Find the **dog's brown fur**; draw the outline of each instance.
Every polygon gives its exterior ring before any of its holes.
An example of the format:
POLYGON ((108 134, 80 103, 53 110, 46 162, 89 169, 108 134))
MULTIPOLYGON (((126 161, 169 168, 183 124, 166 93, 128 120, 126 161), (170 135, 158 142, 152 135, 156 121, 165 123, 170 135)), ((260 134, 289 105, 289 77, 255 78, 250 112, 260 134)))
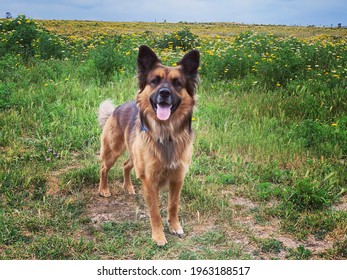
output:
POLYGON ((167 243, 163 230, 163 226, 159 206, 159 189, 163 186, 169 186, 168 217, 169 229, 171 233, 181 236, 183 231, 178 218, 178 208, 181 190, 185 175, 191 163, 193 134, 191 124, 192 115, 195 103, 195 90, 197 82, 199 62, 199 52, 195 50, 189 52, 178 62, 176 67, 163 66, 154 52, 146 46, 140 46, 138 57, 138 72, 139 90, 135 101, 126 103, 116 108, 108 101, 104 101, 99 107, 99 120, 103 128, 101 139, 101 163, 99 194, 105 197, 111 196, 107 183, 108 172, 118 157, 127 149, 129 157, 124 163, 124 190, 131 194, 135 193, 130 176, 130 171, 134 166, 137 178, 141 179, 145 198, 149 210, 152 229, 152 238, 159 246, 167 243))

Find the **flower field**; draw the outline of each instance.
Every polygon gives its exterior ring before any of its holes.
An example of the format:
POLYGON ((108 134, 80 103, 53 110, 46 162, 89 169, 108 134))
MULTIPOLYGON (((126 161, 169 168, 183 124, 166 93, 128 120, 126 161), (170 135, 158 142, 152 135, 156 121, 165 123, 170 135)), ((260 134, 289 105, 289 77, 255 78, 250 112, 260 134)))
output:
POLYGON ((347 70, 346 65, 346 45, 347 31, 343 29, 303 27, 277 27, 261 26, 247 26, 231 25, 229 29, 227 24, 221 24, 224 28, 216 28, 212 23, 210 29, 202 24, 172 24, 176 30, 170 33, 162 33, 168 28, 173 27, 168 24, 132 23, 118 23, 59 21, 41 21, 36 24, 33 20, 22 17, 12 21, 4 21, 1 25, 2 30, 1 37, 2 53, 10 50, 18 56, 32 56, 36 58, 82 59, 86 58, 93 49, 112 47, 117 55, 118 70, 122 70, 136 56, 137 48, 140 44, 147 44, 157 48, 164 62, 173 63, 186 49, 195 48, 200 50, 204 60, 201 69, 201 75, 210 80, 230 80, 247 77, 249 85, 261 85, 267 87, 282 87, 293 81, 303 79, 310 83, 322 84, 328 80, 331 87, 346 85, 347 70), (22 38, 23 33, 18 28, 23 26, 29 28, 28 33, 22 38), (195 28, 200 36, 192 32, 195 28), (299 34, 296 38, 293 33, 299 34))
POLYGON ((143 23, 63 21, 37 21, 21 16, 11 20, 0 20, 0 259, 347 259, 347 29, 329 28, 247 25, 227 23, 143 23), (98 158, 100 129, 97 124, 96 112, 101 100, 112 99, 117 105, 134 98, 137 91, 136 62, 138 47, 144 43, 155 50, 165 64, 174 65, 186 51, 195 48, 201 52, 200 80, 197 109, 192 120, 196 134, 193 162, 182 191, 182 206, 180 218, 187 234, 182 240, 170 235, 166 248, 158 248, 150 241, 150 230, 139 181, 135 181, 136 197, 127 197, 121 190, 122 162, 117 163, 111 175, 113 196, 109 201, 98 197, 99 165, 98 158))

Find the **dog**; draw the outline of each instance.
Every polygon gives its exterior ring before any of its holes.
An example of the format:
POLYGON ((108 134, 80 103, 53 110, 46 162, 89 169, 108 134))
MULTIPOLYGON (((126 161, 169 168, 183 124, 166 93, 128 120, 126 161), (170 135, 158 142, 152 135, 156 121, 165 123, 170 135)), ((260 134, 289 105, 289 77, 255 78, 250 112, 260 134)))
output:
POLYGON ((118 158, 127 149, 129 158, 124 162, 124 180, 123 189, 130 194, 136 194, 131 180, 130 172, 134 167, 137 177, 141 180, 145 199, 149 212, 153 240, 159 247, 167 244, 159 206, 159 191, 161 187, 168 186, 169 190, 168 203, 168 215, 167 219, 170 233, 177 235, 181 237, 184 233, 179 221, 178 212, 181 190, 185 176, 190 166, 193 150, 193 144, 192 117, 196 102, 196 89, 198 81, 198 70, 200 62, 200 53, 196 50, 192 50, 184 55, 182 59, 173 67, 164 66, 153 50, 146 46, 140 46, 137 59, 137 65, 138 91, 134 100, 123 104, 116 108, 108 99, 100 104, 99 111, 99 122, 103 130, 101 137, 101 144, 100 157, 101 161, 99 194, 104 197, 110 197, 111 195, 107 182, 108 172, 118 158))

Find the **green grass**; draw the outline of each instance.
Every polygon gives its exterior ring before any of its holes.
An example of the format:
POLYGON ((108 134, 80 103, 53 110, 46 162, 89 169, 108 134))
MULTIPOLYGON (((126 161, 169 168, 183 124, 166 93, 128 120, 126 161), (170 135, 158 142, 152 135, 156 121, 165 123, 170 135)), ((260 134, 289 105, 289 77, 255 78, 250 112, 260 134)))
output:
POLYGON ((280 253, 283 248, 283 244, 282 242, 275 239, 270 238, 268 239, 262 240, 258 243, 260 243, 260 248, 262 252, 266 253, 271 252, 276 253, 280 253))
MULTIPOLYGON (((182 191, 180 219, 187 235, 182 239, 169 235, 167 225, 165 229, 169 243, 163 248, 157 248, 150 239, 150 226, 141 194, 140 183, 134 176, 135 188, 139 194, 132 198, 121 191, 122 161, 117 162, 109 177, 114 196, 107 201, 98 197, 99 165, 98 158, 100 129, 97 122, 96 112, 101 100, 112 99, 116 105, 133 99, 137 90, 135 67, 137 46, 143 43, 151 44, 150 39, 127 35, 115 38, 102 44, 97 37, 94 42, 96 46, 90 53, 85 45, 80 56, 74 54, 75 46, 65 38, 57 37, 65 54, 47 59, 42 54, 42 46, 32 46, 33 57, 17 55, 17 48, 9 48, 0 57, 0 259, 270 259, 275 258, 298 259, 345 259, 347 222, 346 203, 346 157, 347 137, 346 60, 341 54, 347 47, 342 38, 330 38, 331 42, 325 53, 322 40, 305 45, 297 39, 283 38, 246 32, 227 39, 235 43, 232 50, 217 38, 201 39, 188 32, 202 53, 201 82, 198 88, 198 104, 193 123, 196 134, 193 161, 182 191), (289 45, 303 48, 306 54, 299 57, 290 51, 289 45), (309 64, 336 68, 307 70, 309 64), (280 72, 286 63, 290 69, 288 79, 280 72), (276 65, 270 64, 271 52, 275 55, 276 65), (261 75, 252 71, 254 65, 258 65, 261 75), (308 77, 316 70, 314 80, 308 77), (316 47, 320 55, 312 53, 316 47), (228 73, 232 66, 235 74, 228 73), (216 54, 224 49, 222 56, 216 54), (329 51, 335 54, 329 57, 329 51)), ((157 44, 156 50, 167 64, 176 61, 183 53, 178 42, 174 50, 157 44)), ((166 42, 176 33, 167 33, 160 42, 166 42)), ((167 195, 162 194, 163 217, 167 195)), ((46 31, 40 29, 39 36, 46 36, 46 31)))

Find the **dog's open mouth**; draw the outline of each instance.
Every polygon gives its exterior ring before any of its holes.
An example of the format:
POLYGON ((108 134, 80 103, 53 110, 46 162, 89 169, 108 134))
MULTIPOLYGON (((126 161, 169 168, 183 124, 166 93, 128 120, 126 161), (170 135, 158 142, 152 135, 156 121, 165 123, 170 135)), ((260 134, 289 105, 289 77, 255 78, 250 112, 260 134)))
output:
POLYGON ((164 121, 168 119, 169 119, 170 115, 171 115, 171 111, 172 105, 170 105, 164 102, 160 103, 154 104, 154 109, 156 113, 158 119, 164 121))
POLYGON ((162 88, 150 97, 150 102, 158 120, 163 121, 164 121, 168 120, 178 107, 179 106, 181 101, 180 97, 179 97, 171 92, 171 90, 164 88, 162 88))

